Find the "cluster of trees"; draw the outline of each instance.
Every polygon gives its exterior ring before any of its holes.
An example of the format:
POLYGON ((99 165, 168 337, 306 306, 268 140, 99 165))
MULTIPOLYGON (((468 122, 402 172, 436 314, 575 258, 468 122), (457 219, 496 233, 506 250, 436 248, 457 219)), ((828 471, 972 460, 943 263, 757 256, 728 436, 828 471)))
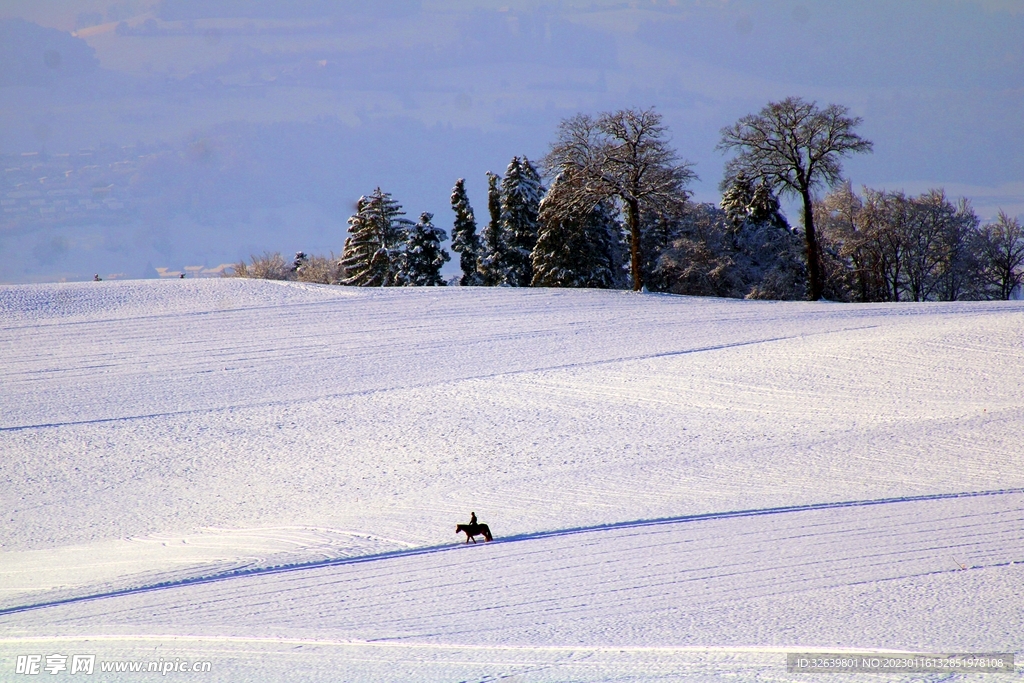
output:
MULTIPOLYGON (((1024 279, 1024 231, 1018 221, 1002 214, 995 223, 983 227, 965 199, 954 204, 939 190, 916 197, 865 188, 859 196, 842 177, 841 158, 871 150, 872 144, 854 132, 861 121, 836 104, 823 109, 796 97, 774 103, 722 130, 719 148, 737 153, 727 164, 720 206, 692 203, 687 186, 696 176, 668 144, 662 118, 652 110, 623 110, 592 117, 580 114, 564 121, 539 171, 526 157, 514 157, 503 176, 488 173, 488 221, 481 231, 460 178, 450 195, 454 218, 451 247, 460 257, 459 285, 621 288, 743 298, 877 301, 1009 298, 1024 279), (793 229, 780 210, 780 194, 791 194, 802 202, 802 226, 793 229), (822 188, 833 190, 817 201, 815 192, 822 188)), ((451 257, 441 246, 447 237, 426 212, 413 224, 390 195, 379 188, 359 201, 341 257, 332 268, 301 253, 290 270, 281 266, 285 277, 361 286, 445 285, 439 271, 451 257)), ((238 265, 235 274, 254 273, 255 263, 238 265)))
POLYGON ((422 213, 417 224, 405 218, 402 207, 387 193, 378 188, 374 192, 359 199, 356 214, 349 219, 349 233, 340 262, 341 274, 340 284, 360 286, 433 286, 445 284, 439 272, 450 256, 440 245, 447 237, 446 232, 432 224, 433 214, 422 213))
POLYGON ((814 207, 821 234, 826 294, 829 298, 857 301, 902 301, 1008 299, 1024 280, 1024 230, 1018 220, 1001 212, 995 222, 983 227, 967 201, 951 202, 941 190, 933 190, 915 197, 867 188, 859 196, 847 182, 837 188, 814 207))

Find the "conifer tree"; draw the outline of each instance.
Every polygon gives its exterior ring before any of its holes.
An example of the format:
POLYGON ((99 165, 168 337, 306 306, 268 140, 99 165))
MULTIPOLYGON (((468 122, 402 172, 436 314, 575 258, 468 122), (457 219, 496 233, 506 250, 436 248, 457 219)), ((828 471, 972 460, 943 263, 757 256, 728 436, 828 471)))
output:
POLYGON ((748 217, 748 212, 753 200, 755 188, 753 183, 742 170, 734 178, 724 180, 721 187, 723 192, 721 206, 726 218, 737 229, 748 217))
POLYGON ((404 251, 403 268, 397 279, 404 286, 441 286, 445 284, 440 274, 441 269, 446 262, 450 260, 450 256, 440 245, 447 237, 445 231, 432 224, 433 215, 429 213, 422 213, 418 223, 409 230, 407 243, 404 251))
POLYGON ((451 196, 451 205, 455 214, 455 218, 452 230, 452 250, 460 254, 460 266, 463 274, 459 283, 463 286, 476 286, 485 283, 479 270, 480 266, 481 246, 473 211, 469 203, 468 198, 464 185, 464 179, 459 178, 456 183, 451 196))
POLYGON ((341 284, 360 286, 395 286, 400 284, 399 275, 403 269, 405 245, 411 223, 404 216, 401 205, 378 187, 368 196, 361 197, 357 203, 357 213, 349 219, 349 236, 346 240, 340 264, 343 272, 341 284))
POLYGON ((501 185, 501 205, 500 226, 501 238, 506 248, 499 266, 502 284, 519 287, 529 286, 532 280, 532 267, 531 256, 537 240, 539 206, 543 193, 539 175, 527 158, 512 157, 501 185))
POLYGON ((623 264, 622 229, 615 217, 614 210, 603 201, 591 207, 573 207, 573 193, 568 190, 568 182, 562 174, 556 179, 540 204, 538 238, 532 254, 533 279, 532 286, 609 288, 617 286, 616 275, 623 264))
POLYGON ((788 232, 792 232, 788 222, 782 213, 779 200, 768 183, 762 180, 758 183, 750 200, 748 211, 749 219, 752 223, 770 226, 788 232))
POLYGON ((753 226, 767 226, 791 232, 788 222, 782 214, 779 200, 768 183, 762 180, 756 184, 741 170, 736 176, 724 180, 721 186, 723 190, 721 207, 733 229, 739 231, 744 225, 753 226))
POLYGON ((504 255, 506 250, 501 228, 501 193, 499 185, 500 177, 496 174, 488 172, 488 199, 489 221, 484 231, 484 238, 482 246, 482 253, 479 263, 479 270, 482 282, 485 286, 495 286, 503 284, 501 274, 505 260, 504 255))
MULTIPOLYGON (((500 176, 491 172, 487 172, 488 184, 488 207, 489 217, 488 230, 500 231, 501 203, 501 192, 499 184, 501 180, 500 176)), ((495 245, 499 240, 494 241, 495 245)))
POLYGON ((793 299, 803 295, 805 271, 800 257, 798 236, 794 234, 781 211, 780 204, 770 185, 763 180, 755 184, 743 170, 722 182, 723 194, 721 206, 725 219, 721 245, 723 258, 729 261, 734 292, 747 298, 793 299))

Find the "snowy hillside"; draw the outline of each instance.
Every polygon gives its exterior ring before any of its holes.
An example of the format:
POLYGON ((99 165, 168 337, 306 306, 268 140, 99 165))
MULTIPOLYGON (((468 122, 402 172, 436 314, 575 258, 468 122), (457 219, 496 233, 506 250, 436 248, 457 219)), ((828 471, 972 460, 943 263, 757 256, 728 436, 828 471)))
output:
POLYGON ((368 290, 243 280, 181 280, 0 287, 0 481, 5 523, 0 531, 0 680, 14 679, 17 654, 96 652, 99 660, 211 660, 206 680, 718 680, 788 680, 784 652, 842 648, 900 651, 1016 651, 1022 646, 1024 557, 1024 302, 868 305, 750 302, 597 291, 436 288, 368 290), (496 543, 466 547, 453 533, 473 510, 495 531, 496 543))

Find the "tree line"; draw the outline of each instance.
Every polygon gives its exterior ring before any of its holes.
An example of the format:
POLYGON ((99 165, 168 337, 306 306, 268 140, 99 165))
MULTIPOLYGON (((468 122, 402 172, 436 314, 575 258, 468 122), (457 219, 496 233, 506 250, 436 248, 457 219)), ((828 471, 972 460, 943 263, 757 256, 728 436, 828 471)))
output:
MULTIPOLYGON (((823 108, 797 97, 770 104, 721 131, 720 150, 736 153, 726 164, 720 205, 693 202, 687 185, 696 178, 690 163, 680 159, 669 144, 661 116, 652 109, 629 109, 592 116, 581 114, 562 121, 550 150, 537 166, 524 156, 514 156, 503 175, 488 173, 487 223, 480 227, 461 178, 453 186, 451 249, 458 254, 461 274, 452 284, 477 286, 614 288, 742 298, 856 301, 946 300, 1011 298, 1024 280, 1024 230, 1018 220, 1001 213, 995 222, 983 226, 966 200, 950 201, 940 189, 915 196, 864 188, 859 195, 842 176, 842 158, 872 150, 872 143, 855 132, 862 120, 835 103, 823 108), (801 201, 801 226, 792 227, 781 212, 779 197, 787 193, 801 201)), ((427 212, 412 223, 392 196, 379 188, 358 201, 341 257, 310 257, 300 252, 291 265, 275 254, 235 265, 235 276, 293 279, 357 286, 444 286, 441 269, 452 258, 442 246, 448 237, 427 212)))

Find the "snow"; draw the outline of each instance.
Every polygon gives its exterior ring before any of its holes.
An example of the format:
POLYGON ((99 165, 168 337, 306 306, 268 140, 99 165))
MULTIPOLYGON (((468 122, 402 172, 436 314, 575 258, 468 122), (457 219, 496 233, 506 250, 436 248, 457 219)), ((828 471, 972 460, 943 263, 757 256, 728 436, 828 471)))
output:
POLYGON ((361 289, 231 279, 115 282, 0 287, 0 505, 0 681, 12 675, 17 654, 97 652, 100 660, 182 658, 213 661, 205 680, 754 680, 786 680, 785 651, 1019 651, 1024 620, 1019 594, 1024 566, 1024 302, 853 305, 732 301, 617 292, 494 288, 361 289), (474 509, 497 541, 465 547, 453 533, 474 509))

